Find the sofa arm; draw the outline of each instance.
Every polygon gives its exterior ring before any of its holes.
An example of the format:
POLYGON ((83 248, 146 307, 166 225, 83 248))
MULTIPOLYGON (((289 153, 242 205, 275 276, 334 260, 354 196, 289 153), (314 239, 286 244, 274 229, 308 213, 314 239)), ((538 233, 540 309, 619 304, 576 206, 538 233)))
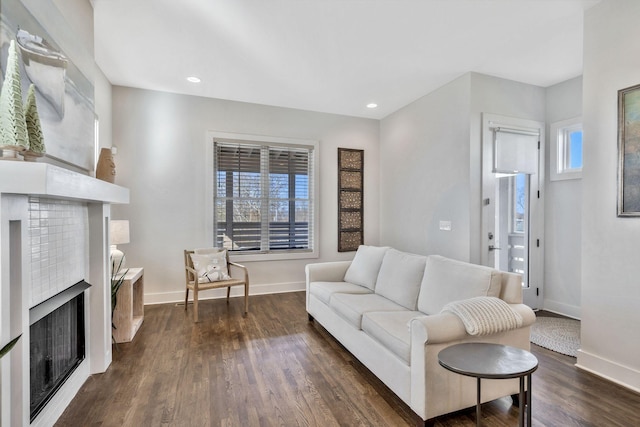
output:
POLYGON ((521 315, 523 320, 522 327, 527 327, 533 324, 536 320, 536 316, 533 310, 528 306, 524 304, 509 304, 512 309, 517 312, 521 315))
POLYGON ((461 319, 451 312, 440 312, 442 313, 412 319, 410 323, 411 338, 412 346, 415 344, 433 344, 444 343, 462 339, 467 336, 465 327, 461 319))
POLYGON ((308 289, 309 283, 321 281, 326 282, 339 282, 343 281, 346 272, 352 261, 337 261, 335 262, 330 262, 307 264, 305 268, 306 278, 306 284, 308 289))

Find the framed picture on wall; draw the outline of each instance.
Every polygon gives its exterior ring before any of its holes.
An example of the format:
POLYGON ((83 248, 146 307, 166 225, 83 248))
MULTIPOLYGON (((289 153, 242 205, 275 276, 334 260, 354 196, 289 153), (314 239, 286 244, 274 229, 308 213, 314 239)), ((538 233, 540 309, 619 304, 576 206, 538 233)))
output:
POLYGON ((20 0, 2 0, 2 8, 0 12, 0 63, 2 67, 2 76, 5 75, 9 44, 11 40, 15 41, 19 57, 21 83, 24 100, 30 84, 34 84, 38 110, 46 151, 46 157, 87 173, 94 170, 95 161, 95 127, 94 88, 93 84, 64 52, 43 26, 25 7, 20 0))
POLYGON ((363 176, 364 172, 364 150, 342 148, 338 148, 338 252, 356 251, 359 245, 364 244, 364 238, 363 217, 364 213, 363 190, 364 180, 363 176))
POLYGON ((617 214, 622 217, 640 216, 640 85, 636 85, 618 91, 618 146, 619 154, 618 177, 618 191, 617 214))

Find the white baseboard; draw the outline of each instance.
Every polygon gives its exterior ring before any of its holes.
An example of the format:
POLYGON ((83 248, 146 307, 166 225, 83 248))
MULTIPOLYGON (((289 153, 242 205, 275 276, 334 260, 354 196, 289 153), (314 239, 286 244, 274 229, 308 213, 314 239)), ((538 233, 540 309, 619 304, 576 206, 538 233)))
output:
POLYGON ((627 367, 586 352, 580 349, 577 353, 577 362, 575 366, 581 369, 601 377, 632 390, 637 393, 640 393, 640 371, 627 367))
POLYGON ((556 301, 545 299, 543 302, 543 310, 558 314, 579 320, 581 319, 581 307, 577 306, 570 305, 556 301))
MULTIPOLYGON (((303 282, 292 282, 290 283, 260 284, 256 285, 250 283, 250 295, 256 295, 273 294, 291 292, 305 291, 307 285, 303 282)), ((185 290, 183 290, 161 293, 145 293, 144 298, 144 304, 148 305, 183 302, 185 297, 185 290)), ((199 300, 226 298, 226 288, 203 291, 199 293, 199 300)), ((231 297, 239 297, 243 296, 244 288, 240 286, 231 287, 231 297)), ((192 300, 190 292, 190 301, 192 300)))

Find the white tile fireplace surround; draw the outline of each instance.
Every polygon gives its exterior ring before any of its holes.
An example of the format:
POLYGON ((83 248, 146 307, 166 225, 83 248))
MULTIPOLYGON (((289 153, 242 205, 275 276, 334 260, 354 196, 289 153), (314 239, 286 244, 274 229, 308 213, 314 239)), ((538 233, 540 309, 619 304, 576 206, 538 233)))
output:
POLYGON ((78 390, 91 374, 104 372, 111 362, 110 282, 109 273, 109 224, 111 203, 129 203, 129 190, 125 188, 55 166, 43 163, 0 161, 0 342, 2 346, 14 336, 23 335, 11 352, 0 360, 0 426, 49 426, 54 424, 78 390), (30 308, 73 285, 83 279, 92 285, 85 293, 85 358, 34 420, 30 424, 29 315, 30 308))

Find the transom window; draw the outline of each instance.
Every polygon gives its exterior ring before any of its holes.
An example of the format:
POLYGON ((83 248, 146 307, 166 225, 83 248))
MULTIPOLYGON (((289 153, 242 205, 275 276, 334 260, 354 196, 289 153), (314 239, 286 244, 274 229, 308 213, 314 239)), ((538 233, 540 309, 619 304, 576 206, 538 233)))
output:
POLYGON ((213 181, 214 195, 213 222, 215 245, 240 254, 309 253, 314 251, 314 146, 277 144, 269 142, 214 139, 213 148, 213 181))

